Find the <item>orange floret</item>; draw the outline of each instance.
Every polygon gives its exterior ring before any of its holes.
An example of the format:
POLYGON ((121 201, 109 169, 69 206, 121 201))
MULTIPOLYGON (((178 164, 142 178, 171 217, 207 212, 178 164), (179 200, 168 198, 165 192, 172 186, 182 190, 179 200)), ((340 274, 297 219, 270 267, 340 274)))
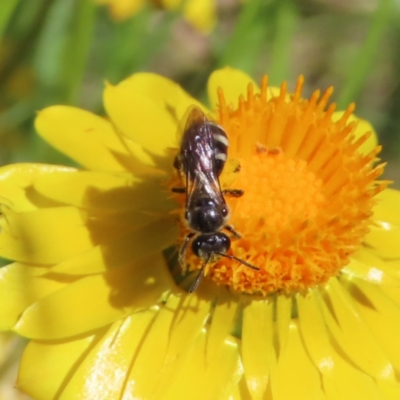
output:
MULTIPOLYGON (((229 286, 236 291, 264 295, 280 291, 288 293, 302 290, 319 285, 338 273, 349 261, 349 255, 358 248, 368 230, 375 195, 386 187, 386 182, 375 181, 383 171, 384 164, 374 166, 380 147, 376 147, 370 154, 364 155, 357 149, 371 136, 369 131, 355 141, 353 134, 357 124, 346 122, 355 109, 353 104, 349 106, 341 119, 335 123, 331 118, 336 105, 326 106, 333 91, 330 87, 321 97, 318 90, 308 99, 301 99, 304 77, 299 77, 294 93, 288 95, 285 82, 281 86, 279 97, 268 96, 267 78, 263 77, 260 93, 255 94, 252 84, 248 86, 247 98, 240 97, 237 108, 226 104, 222 89, 219 90, 219 122, 225 129, 229 138, 229 158, 239 162, 240 169, 234 182, 228 186, 245 190, 241 198, 227 198, 231 213, 230 222, 241 235, 241 239, 233 239, 230 253, 260 268, 256 271, 229 259, 222 258, 214 264, 208 264, 206 274, 218 284, 229 286)), ((202 263, 193 255, 189 260, 192 269, 198 269, 202 263)), ((227 180, 224 175, 231 176, 228 163, 220 182, 225 187, 227 180)))

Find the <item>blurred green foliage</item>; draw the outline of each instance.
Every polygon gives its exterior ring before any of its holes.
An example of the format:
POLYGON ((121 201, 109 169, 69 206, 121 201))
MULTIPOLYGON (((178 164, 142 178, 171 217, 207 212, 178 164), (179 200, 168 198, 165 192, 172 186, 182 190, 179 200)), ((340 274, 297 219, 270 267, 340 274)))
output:
POLYGON ((106 8, 96 5, 93 0, 35 0, 29 1, 7 0, 0 3, 0 164, 25 161, 34 161, 56 163, 71 163, 65 157, 54 150, 34 134, 33 123, 35 111, 52 104, 67 104, 102 113, 102 91, 105 80, 115 83, 137 71, 151 71, 170 77, 194 95, 204 100, 207 77, 213 69, 227 65, 239 68, 251 74, 258 80, 264 73, 270 74, 270 83, 277 84, 286 79, 292 88, 298 73, 306 76, 305 95, 318 88, 323 89, 332 84, 336 89, 334 98, 342 109, 351 101, 357 101, 357 115, 371 121, 376 128, 385 147, 382 158, 391 161, 385 177, 400 180, 400 5, 394 0, 361 0, 350 2, 335 0, 220 0, 216 2, 218 23, 209 35, 202 34, 183 19, 179 9, 173 12, 154 7, 153 2, 162 5, 162 1, 150 2, 139 13, 121 22, 112 21, 106 8))

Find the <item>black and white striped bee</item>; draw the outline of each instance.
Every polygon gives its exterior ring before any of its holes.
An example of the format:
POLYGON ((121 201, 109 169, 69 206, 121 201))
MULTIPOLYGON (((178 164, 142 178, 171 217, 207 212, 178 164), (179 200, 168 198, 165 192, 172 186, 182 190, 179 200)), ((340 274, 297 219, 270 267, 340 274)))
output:
POLYGON ((172 188, 173 193, 186 193, 185 213, 184 217, 190 231, 185 238, 179 253, 179 260, 182 266, 185 262, 185 258, 188 245, 192 239, 191 247, 194 254, 203 260, 200 271, 189 292, 195 291, 204 273, 204 269, 209 262, 216 262, 221 256, 233 259, 253 269, 260 269, 232 255, 227 254, 231 245, 231 241, 228 235, 220 231, 224 229, 237 238, 241 236, 228 224, 229 212, 224 195, 239 197, 243 195, 243 191, 236 189, 221 190, 219 179, 227 159, 228 145, 228 139, 226 133, 222 127, 206 118, 204 114, 199 108, 194 106, 189 112, 182 138, 180 152, 176 157, 174 164, 184 179, 185 183, 185 188, 172 188))

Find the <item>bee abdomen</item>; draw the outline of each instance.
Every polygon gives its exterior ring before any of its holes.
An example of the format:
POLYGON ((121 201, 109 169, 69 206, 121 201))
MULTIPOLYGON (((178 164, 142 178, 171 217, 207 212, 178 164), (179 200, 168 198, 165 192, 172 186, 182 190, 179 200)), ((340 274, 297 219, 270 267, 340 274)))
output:
POLYGON ((222 127, 214 123, 210 123, 210 127, 213 139, 214 148, 215 152, 215 166, 216 172, 218 176, 220 175, 227 159, 227 155, 229 142, 226 133, 222 127))

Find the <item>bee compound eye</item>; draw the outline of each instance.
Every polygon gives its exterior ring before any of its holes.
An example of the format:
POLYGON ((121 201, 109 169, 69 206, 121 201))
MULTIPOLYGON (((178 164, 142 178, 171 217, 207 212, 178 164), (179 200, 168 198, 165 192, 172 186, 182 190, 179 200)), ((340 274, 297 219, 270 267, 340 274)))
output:
POLYGON ((192 244, 192 250, 194 254, 198 257, 203 258, 205 245, 207 242, 202 235, 200 235, 193 239, 192 244))
POLYGON ((229 237, 225 234, 221 232, 219 232, 215 234, 215 243, 214 248, 215 246, 215 251, 217 251, 221 253, 225 253, 229 250, 231 245, 231 241, 229 237))

